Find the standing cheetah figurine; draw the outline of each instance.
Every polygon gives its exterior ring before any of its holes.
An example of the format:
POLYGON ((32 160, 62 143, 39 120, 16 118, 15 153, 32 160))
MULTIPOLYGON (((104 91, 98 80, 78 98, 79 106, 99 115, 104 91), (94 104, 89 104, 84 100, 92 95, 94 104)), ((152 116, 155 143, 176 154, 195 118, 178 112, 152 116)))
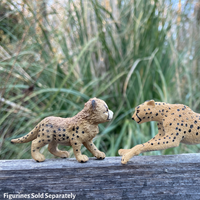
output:
POLYGON ((155 102, 154 100, 150 100, 143 103, 135 108, 135 111, 131 119, 135 120, 139 124, 150 121, 157 121, 158 130, 158 134, 153 138, 146 143, 137 145, 131 149, 121 149, 117 152, 122 156, 121 164, 126 164, 132 157, 140 154, 141 153, 149 151, 162 150, 170 148, 179 146, 179 143, 192 144, 196 144, 200 143, 200 114, 193 112, 189 107, 182 104, 171 104, 160 102, 155 102))
POLYGON ((45 157, 39 152, 40 148, 48 144, 48 150, 54 155, 63 158, 69 157, 69 153, 66 151, 61 151, 57 149, 57 144, 67 145, 73 147, 73 151, 78 162, 84 162, 88 161, 88 157, 81 154, 81 147, 82 143, 97 159, 105 159, 105 154, 97 149, 92 140, 99 132, 98 125, 99 123, 103 123, 111 120, 113 116, 113 111, 109 110, 107 104, 102 100, 96 98, 92 98, 86 103, 82 111, 81 111, 75 116, 71 118, 64 118, 51 116, 44 119, 36 126, 33 130, 23 137, 16 139, 11 140, 11 143, 26 143, 32 141, 31 149, 31 153, 34 160, 41 162, 45 160, 45 157))

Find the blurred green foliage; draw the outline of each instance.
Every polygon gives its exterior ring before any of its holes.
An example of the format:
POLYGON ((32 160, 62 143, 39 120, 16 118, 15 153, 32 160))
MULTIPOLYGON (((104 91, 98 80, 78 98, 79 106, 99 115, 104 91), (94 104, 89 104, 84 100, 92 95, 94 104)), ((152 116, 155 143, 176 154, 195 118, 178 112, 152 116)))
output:
MULTIPOLYGON (((139 125, 132 121, 131 117, 136 106, 150 99, 172 103, 183 103, 200 113, 199 58, 200 60, 199 26, 195 18, 190 17, 195 13, 195 1, 187 1, 180 12, 177 12, 177 5, 168 0, 135 1, 131 0, 124 1, 118 0, 112 1, 104 0, 100 1, 94 0, 69 0, 61 4, 44 4, 44 1, 28 1, 24 0, 17 3, 11 0, 7 0, 4 4, 0 4, 0 11, 5 10, 4 15, 0 15, 0 38, 5 38, 0 40, 0 159, 31 158, 30 149, 30 143, 24 144, 11 145, 10 140, 28 133, 40 120, 51 115, 63 117, 73 116, 81 110, 88 99, 92 97, 97 97, 105 100, 111 110, 115 112, 114 119, 109 123, 99 125, 100 132, 95 139, 95 143, 99 149, 105 152, 107 156, 117 156, 119 148, 130 148, 136 145, 147 141, 157 134, 156 122, 151 122, 139 125)), ((199 151, 200 145, 189 146, 181 144, 179 147, 163 151, 162 154, 168 154, 199 151)), ((54 157, 47 150, 47 145, 40 150, 48 158, 54 157)), ((161 151, 144 153, 146 155, 159 155, 161 151)), ((87 155, 92 156, 84 147, 82 151, 87 155)), ((68 150, 72 153, 71 147, 59 147, 68 150)))

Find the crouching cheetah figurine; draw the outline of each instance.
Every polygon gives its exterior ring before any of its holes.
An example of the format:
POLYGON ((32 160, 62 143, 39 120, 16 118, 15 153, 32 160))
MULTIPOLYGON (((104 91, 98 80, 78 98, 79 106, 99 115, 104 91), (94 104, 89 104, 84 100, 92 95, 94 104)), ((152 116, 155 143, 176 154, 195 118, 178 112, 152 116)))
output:
POLYGON ((179 146, 179 143, 192 144, 196 144, 200 143, 200 114, 194 112, 187 106, 180 104, 171 104, 160 102, 155 102, 154 100, 150 100, 145 102, 142 104, 136 107, 132 119, 136 121, 139 124, 150 121, 157 121, 158 130, 158 134, 153 138, 146 143, 137 145, 131 149, 121 149, 117 152, 122 156, 121 164, 126 164, 132 157, 140 154, 141 153, 149 151, 162 150, 170 148, 179 146))
POLYGON ((49 152, 56 156, 63 158, 69 157, 69 153, 66 151, 61 151, 57 149, 57 144, 72 146, 74 154, 78 162, 84 162, 88 161, 88 157, 81 154, 81 147, 82 143, 97 159, 105 159, 105 154, 97 149, 92 140, 99 132, 98 125, 99 123, 103 123, 111 120, 113 116, 113 111, 109 110, 107 104, 102 100, 96 98, 92 98, 86 103, 82 111, 81 110, 78 114, 71 118, 64 118, 51 116, 44 119, 36 126, 33 130, 23 137, 16 139, 11 140, 11 143, 26 143, 32 141, 31 150, 31 154, 34 160, 41 162, 45 160, 45 157, 39 152, 40 148, 48 144, 48 148, 49 152))

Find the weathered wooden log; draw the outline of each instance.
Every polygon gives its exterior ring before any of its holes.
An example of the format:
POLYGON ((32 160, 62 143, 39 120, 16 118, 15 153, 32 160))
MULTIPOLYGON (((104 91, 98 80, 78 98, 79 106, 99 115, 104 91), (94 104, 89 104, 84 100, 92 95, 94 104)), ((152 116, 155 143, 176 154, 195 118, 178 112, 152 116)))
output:
POLYGON ((0 199, 8 199, 11 194, 15 195, 13 199, 29 199, 22 195, 36 199, 62 199, 73 198, 82 200, 87 199, 149 199, 147 200, 156 199, 168 200, 185 199, 200 199, 200 154, 182 154, 180 155, 156 156, 139 156, 132 158, 127 165, 121 165, 121 157, 109 157, 104 160, 97 160, 93 157, 86 163, 79 163, 74 159, 51 159, 41 163, 38 163, 33 160, 0 160, 0 199))

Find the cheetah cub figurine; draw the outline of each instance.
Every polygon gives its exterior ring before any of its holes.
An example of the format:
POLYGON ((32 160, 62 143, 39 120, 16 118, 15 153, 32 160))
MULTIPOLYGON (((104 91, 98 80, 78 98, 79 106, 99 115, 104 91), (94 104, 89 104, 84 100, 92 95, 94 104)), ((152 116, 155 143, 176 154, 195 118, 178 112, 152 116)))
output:
POLYGON ((23 137, 16 139, 11 140, 11 143, 26 143, 32 141, 31 150, 31 154, 34 160, 41 162, 45 160, 45 157, 39 152, 40 148, 48 144, 48 150, 54 155, 63 158, 69 157, 69 153, 66 151, 61 151, 57 149, 57 144, 72 146, 74 154, 78 162, 84 162, 88 161, 88 157, 81 154, 81 147, 82 143, 97 159, 105 159, 105 154, 97 149, 92 140, 99 132, 98 125, 99 123, 103 123, 111 120, 113 116, 113 111, 109 110, 107 104, 102 100, 96 98, 92 98, 86 103, 82 111, 81 110, 78 114, 71 118, 64 118, 51 116, 44 119, 36 126, 33 130, 23 137))
POLYGON ((200 143, 200 114, 194 112, 187 106, 180 104, 171 104, 160 102, 155 102, 154 100, 150 100, 143 103, 135 108, 135 111, 132 117, 139 125, 145 122, 153 121, 157 121, 158 130, 158 134, 153 138, 146 143, 137 145, 131 149, 121 149, 117 152, 122 156, 121 164, 126 164, 132 157, 140 154, 141 153, 149 151, 162 150, 170 148, 179 146, 179 143, 192 144, 196 144, 200 143))

